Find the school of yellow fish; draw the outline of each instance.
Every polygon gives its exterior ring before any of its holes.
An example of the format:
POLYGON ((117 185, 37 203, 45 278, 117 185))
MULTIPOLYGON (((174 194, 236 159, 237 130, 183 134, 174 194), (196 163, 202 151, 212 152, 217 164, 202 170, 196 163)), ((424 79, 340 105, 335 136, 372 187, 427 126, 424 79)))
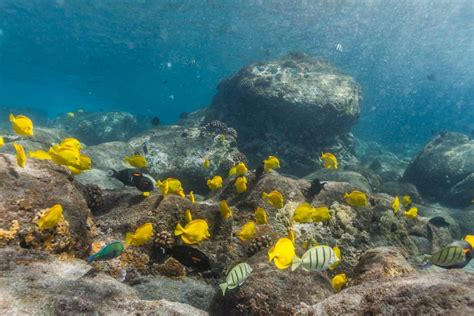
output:
MULTIPOLYGON (((297 257, 295 245, 296 237, 292 227, 288 227, 288 236, 280 237, 268 251, 268 260, 274 263, 278 269, 286 269, 292 266, 303 265, 304 269, 321 271, 325 269, 335 269, 342 261, 341 249, 337 245, 332 248, 314 243, 310 245, 305 241, 305 248, 310 248, 302 258, 297 257)), ((15 149, 18 166, 22 168, 26 166, 28 158, 43 160, 50 160, 55 163, 66 167, 75 175, 92 168, 92 162, 90 158, 81 152, 82 146, 79 140, 72 138, 66 138, 58 144, 54 144, 47 152, 42 150, 30 151, 27 156, 22 145, 16 142, 12 144, 15 149)), ((193 219, 192 215, 190 210, 185 210, 183 222, 176 225, 174 235, 179 236, 184 244, 191 245, 200 243, 211 238, 207 221, 203 219, 193 219)), ((323 205, 314 206, 306 202, 298 205, 293 212, 291 225, 298 223, 316 223, 328 221, 331 217, 331 213, 328 207, 323 205)), ((267 212, 263 207, 257 207, 254 214, 254 220, 247 221, 235 234, 242 242, 247 242, 255 236, 259 225, 265 225, 269 224, 267 212)), ((147 222, 136 228, 134 232, 128 232, 125 236, 125 245, 138 247, 147 244, 153 236, 154 232, 153 223, 147 222)), ((63 217, 63 207, 57 203, 41 214, 37 224, 39 230, 54 229, 63 217)), ((234 186, 237 194, 245 193, 248 189, 248 182, 247 177, 249 170, 245 163, 240 162, 229 168, 228 177, 235 177, 234 186)), ((395 216, 403 209, 403 216, 408 219, 415 219, 418 215, 418 209, 414 205, 409 195, 401 197, 395 196, 391 205, 395 216)), ((10 114, 10 120, 14 133, 24 137, 34 137, 34 129, 33 122, 27 116, 10 114)), ((180 180, 172 178, 168 178, 162 181, 158 180, 155 185, 159 188, 162 195, 177 195, 185 199, 186 195, 180 180)), ((368 207, 368 199, 365 193, 360 191, 345 192, 343 197, 347 204, 353 207, 368 207)), ((283 194, 275 190, 270 192, 262 192, 261 199, 278 210, 286 206, 283 194)), ((321 159, 324 169, 338 169, 338 161, 334 154, 326 152, 321 154, 321 159)), ((144 169, 148 164, 146 158, 138 154, 124 157, 124 161, 134 167, 144 169)), ((262 162, 265 174, 280 168, 280 160, 274 156, 270 156, 262 162)), ((219 202, 219 214, 225 221, 233 218, 233 211, 225 199, 219 202)), ((337 291, 341 290, 349 280, 344 272, 334 276, 331 280, 332 287, 337 291)), ((223 177, 216 175, 206 181, 209 190, 215 191, 223 188, 223 177)), ((209 169, 213 163, 206 156, 202 162, 203 169, 209 169)), ((193 205, 196 201, 193 191, 189 191, 188 198, 193 205)), ((3 137, 0 136, 0 148, 5 145, 3 137)))

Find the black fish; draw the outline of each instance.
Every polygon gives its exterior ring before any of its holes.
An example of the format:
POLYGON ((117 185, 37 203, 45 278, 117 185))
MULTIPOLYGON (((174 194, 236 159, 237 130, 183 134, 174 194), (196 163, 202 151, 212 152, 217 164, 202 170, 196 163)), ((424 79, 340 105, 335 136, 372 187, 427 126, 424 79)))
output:
POLYGON ((201 272, 210 270, 211 268, 210 260, 204 253, 197 249, 189 246, 183 245, 175 245, 170 248, 160 247, 153 247, 151 254, 151 259, 156 262, 163 262, 170 256, 174 258, 178 261, 183 265, 192 270, 196 272, 201 272))
POLYGON ((316 178, 311 182, 311 186, 309 190, 308 191, 308 196, 313 196, 318 195, 321 191, 325 189, 325 184, 326 186, 327 182, 323 182, 319 180, 321 179, 316 178))
POLYGON ((199 272, 200 271, 206 271, 211 269, 211 265, 209 259, 204 253, 197 249, 189 246, 181 245, 174 245, 171 250, 171 256, 177 260, 182 264, 187 267, 199 272))
POLYGON ((264 165, 263 163, 257 167, 255 172, 256 176, 256 180, 258 181, 261 177, 264 171, 264 165))
POLYGON ((132 168, 128 168, 130 169, 125 169, 118 172, 112 169, 110 170, 111 174, 109 175, 116 178, 120 181, 127 186, 134 186, 138 189, 143 192, 150 192, 154 190, 154 184, 151 178, 145 175, 138 169, 132 168))
POLYGON ((439 216, 435 216, 429 220, 429 223, 437 227, 449 227, 450 225, 443 217, 439 216))
POLYGON ((157 126, 159 125, 161 121, 159 117, 156 116, 151 119, 151 123, 153 126, 157 126))

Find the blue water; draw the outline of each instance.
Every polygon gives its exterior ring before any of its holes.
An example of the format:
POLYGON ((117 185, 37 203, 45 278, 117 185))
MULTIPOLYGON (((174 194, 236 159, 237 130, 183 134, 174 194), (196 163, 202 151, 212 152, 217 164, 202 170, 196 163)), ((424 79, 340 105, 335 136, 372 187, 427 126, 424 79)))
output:
POLYGON ((178 118, 179 113, 193 111, 210 103, 220 81, 250 62, 275 58, 293 51, 300 51, 325 58, 343 71, 355 77, 362 87, 363 95, 361 118, 353 130, 357 136, 378 141, 387 145, 422 144, 434 134, 447 129, 471 134, 474 129, 474 1, 395 0, 365 1, 194 1, 97 0, 83 1, 55 0, 0 0, 0 109, 21 108, 52 118, 61 113, 74 110, 102 111, 121 110, 148 116, 159 115, 164 123, 171 124, 178 118), (342 51, 335 49, 341 43, 342 51))

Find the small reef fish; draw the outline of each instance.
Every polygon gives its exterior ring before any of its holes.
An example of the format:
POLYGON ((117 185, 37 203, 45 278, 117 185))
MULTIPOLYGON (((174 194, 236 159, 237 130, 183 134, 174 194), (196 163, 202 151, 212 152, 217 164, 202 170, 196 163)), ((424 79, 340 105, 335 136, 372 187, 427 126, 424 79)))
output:
POLYGON ((434 216, 436 217, 432 217, 428 222, 433 225, 437 227, 449 227, 450 225, 450 223, 445 220, 442 216, 434 216))
POLYGON ((73 148, 78 150, 82 149, 82 146, 79 140, 75 138, 64 138, 59 145, 61 147, 66 147, 73 148))
POLYGON ((80 154, 80 164, 78 168, 81 170, 88 170, 92 168, 92 161, 90 157, 84 154, 80 154))
POLYGON ((254 221, 248 221, 247 223, 243 225, 241 229, 237 234, 240 240, 245 241, 249 240, 250 239, 255 235, 256 229, 256 225, 254 221))
POLYGON ((398 196, 395 196, 392 205, 391 205, 394 212, 396 215, 399 211, 401 206, 400 204, 400 201, 398 196))
POLYGON ((155 116, 151 119, 151 123, 153 126, 157 126, 161 123, 161 119, 159 117, 155 116))
POLYGON ((143 174, 140 170, 132 168, 128 168, 130 169, 125 169, 120 171, 116 171, 110 168, 108 175, 117 179, 127 186, 134 186, 138 189, 143 192, 150 192, 154 190, 154 179, 147 175, 143 174))
POLYGON ((404 212, 404 216, 409 219, 415 219, 418 215, 418 211, 417 207, 411 207, 409 210, 404 212))
POLYGON ((12 127, 16 134, 20 135, 21 136, 34 136, 34 130, 33 124, 31 119, 26 116, 22 115, 19 115, 15 116, 12 114, 10 114, 9 117, 10 122, 12 123, 12 127))
POLYGON ((304 271, 311 272, 321 272, 327 270, 331 265, 335 264, 338 260, 337 256, 335 252, 331 247, 324 245, 318 245, 320 246, 313 247, 306 251, 306 253, 300 259, 295 255, 292 259, 291 267, 291 271, 295 271, 300 265, 304 271))
POLYGON ((237 173, 236 168, 236 166, 234 166, 230 168, 228 173, 228 177, 230 177, 237 173))
POLYGON ((311 183, 311 185, 307 193, 307 196, 311 198, 317 195, 323 190, 325 189, 325 184, 326 186, 327 182, 323 182, 319 180, 321 179, 315 178, 311 183))
POLYGON ((263 192, 261 197, 276 208, 279 209, 283 208, 284 204, 284 201, 283 196, 280 192, 276 191, 273 191, 269 193, 263 192))
POLYGON ((87 262, 90 263, 94 261, 104 261, 113 259, 118 257, 124 252, 125 248, 121 242, 117 241, 116 241, 109 244, 102 248, 96 253, 92 255, 87 258, 87 262))
POLYGON ((210 162, 208 158, 206 156, 203 162, 203 166, 206 170, 207 169, 210 167, 210 162))
POLYGON ((41 160, 52 160, 51 156, 50 154, 42 150, 39 150, 35 151, 29 151, 29 152, 28 156, 31 158, 41 160))
POLYGON ((61 205, 59 204, 55 204, 44 213, 41 217, 38 222, 38 226, 39 230, 50 229, 56 227, 58 223, 63 216, 63 210, 61 205))
POLYGON ((185 196, 184 190, 181 183, 178 179, 170 178, 168 178, 162 182, 159 179, 156 184, 160 189, 160 190, 164 196, 171 194, 180 196, 184 198, 185 196))
POLYGON ((263 161, 263 164, 264 172, 267 173, 271 172, 272 170, 279 169, 280 167, 280 162, 278 158, 274 156, 268 156, 268 158, 263 161))
POLYGON ((181 264, 194 271, 199 272, 207 271, 211 269, 211 263, 207 255, 197 249, 190 246, 184 245, 174 245, 169 249, 163 249, 161 250, 164 255, 160 261, 163 262, 167 257, 171 256, 180 262, 181 264))
POLYGON ((474 248, 474 235, 468 235, 463 239, 467 242, 474 248))
POLYGON ((323 165, 325 169, 337 169, 338 167, 338 162, 336 156, 331 153, 322 153, 321 156, 321 160, 323 161, 323 165))
POLYGON ((50 148, 48 152, 51 157, 53 162, 59 165, 74 166, 78 167, 80 164, 80 154, 79 149, 68 146, 55 145, 50 148))
POLYGON ((410 196, 408 195, 406 195, 402 197, 402 204, 404 207, 408 207, 409 205, 413 203, 410 196))
POLYGON ((135 233, 127 233, 125 238, 125 242, 126 246, 141 246, 145 244, 150 240, 153 235, 154 232, 152 223, 146 223, 138 227, 135 231, 135 233))
POLYGON ((188 196, 190 201, 191 201, 192 204, 195 204, 195 197, 193 191, 190 191, 188 196))
POLYGON ((1 149, 4 145, 4 139, 1 135, 0 137, 0 147, 1 149))
POLYGON ((220 176, 215 176, 211 179, 207 180, 207 184, 210 190, 213 191, 222 188, 222 177, 220 176))
POLYGON ((247 179, 245 176, 241 176, 236 179, 235 184, 236 192, 240 194, 241 193, 243 193, 247 191, 247 179))
POLYGON ((228 205, 226 200, 221 200, 219 204, 219 211, 222 218, 227 219, 231 218, 233 213, 232 214, 232 210, 228 205))
POLYGON ((186 244, 196 244, 208 239, 209 239, 210 235, 208 228, 208 224, 205 220, 201 219, 196 219, 186 224, 184 228, 178 223, 176 227, 174 232, 175 236, 181 236, 182 241, 186 244))
POLYGON ((257 226, 258 225, 268 224, 268 220, 266 212, 263 208, 259 207, 258 206, 255 212, 255 217, 257 226))
POLYGON ((16 157, 17 163, 19 167, 24 168, 26 164, 27 160, 27 155, 26 157, 25 151, 22 145, 21 144, 13 143, 13 145, 16 151, 16 157))
POLYGON ((250 275, 252 271, 252 269, 249 264, 245 263, 240 263, 231 269, 229 273, 226 278, 225 282, 219 285, 222 291, 223 295, 225 295, 227 289, 233 289, 242 285, 247 279, 250 275))
POLYGON ((292 259, 296 256, 295 249, 293 241, 288 238, 284 237, 279 239, 276 243, 268 252, 268 257, 270 262, 273 261, 276 267, 281 270, 286 269, 292 264, 292 259))
POLYGON ((346 203, 354 207, 361 207, 366 206, 368 205, 367 198, 365 194, 365 193, 358 191, 354 191, 350 193, 345 193, 344 196, 346 203))
POLYGON ((288 230, 287 238, 291 240, 293 243, 294 245, 296 241, 296 236, 294 230, 291 228, 289 229, 288 230))
POLYGON ((462 243, 453 243, 440 249, 431 255, 425 255, 425 260, 429 260, 433 265, 444 268, 448 269, 457 268, 461 268, 468 264, 473 257, 472 252, 472 248, 468 243, 464 241, 464 248, 462 243))
POLYGON ((134 155, 130 156, 126 156, 124 159, 125 162, 136 168, 142 169, 147 167, 147 161, 145 157, 141 155, 134 155))
POLYGON ((76 115, 72 112, 68 112, 66 113, 67 117, 72 118, 76 117, 74 116, 76 115))
POLYGON ((338 274, 331 279, 331 284, 333 288, 334 289, 338 292, 346 285, 348 281, 347 277, 345 273, 341 273, 339 274, 338 274))
POLYGON ((247 174, 248 170, 247 166, 243 162, 239 162, 235 167, 236 174, 240 176, 243 176, 247 174))
POLYGON ((309 203, 301 203, 295 210, 293 216, 293 220, 300 223, 315 222, 319 222, 327 220, 331 217, 328 207, 322 207, 316 208, 312 207, 309 203))
POLYGON ((341 247, 335 246, 332 248, 336 256, 336 257, 338 261, 331 265, 329 268, 331 270, 335 269, 342 261, 342 256, 340 248, 341 247))

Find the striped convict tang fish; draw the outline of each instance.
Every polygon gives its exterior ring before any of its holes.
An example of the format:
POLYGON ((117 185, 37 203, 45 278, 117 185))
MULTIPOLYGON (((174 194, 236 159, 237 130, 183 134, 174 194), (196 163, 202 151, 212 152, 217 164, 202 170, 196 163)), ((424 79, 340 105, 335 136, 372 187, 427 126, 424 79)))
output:
POLYGON ((319 272, 323 271, 329 268, 333 264, 338 261, 336 254, 332 248, 328 246, 324 245, 321 245, 310 248, 302 257, 303 258, 293 257, 291 268, 291 272, 295 270, 301 265, 304 271, 319 272))
POLYGON ((466 260, 466 254, 463 248, 457 245, 449 245, 443 248, 442 248, 433 254, 428 259, 435 265, 441 267, 448 268, 463 262, 466 260))
POLYGON ((222 291, 223 295, 225 295, 226 290, 229 289, 233 289, 243 284, 249 276, 252 271, 252 269, 249 264, 248 264, 244 262, 239 264, 232 268, 226 278, 226 282, 223 283, 219 285, 222 291))

